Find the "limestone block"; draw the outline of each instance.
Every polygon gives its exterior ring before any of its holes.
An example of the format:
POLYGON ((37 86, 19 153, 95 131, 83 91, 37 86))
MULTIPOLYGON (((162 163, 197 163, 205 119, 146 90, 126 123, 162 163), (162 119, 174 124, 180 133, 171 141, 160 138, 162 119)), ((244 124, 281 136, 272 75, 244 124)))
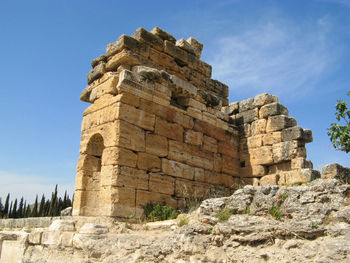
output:
POLYGON ((259 118, 264 119, 262 118, 266 118, 270 116, 281 115, 289 116, 289 113, 287 108, 281 104, 277 102, 269 104, 262 106, 259 112, 259 118))
POLYGON ((216 153, 218 150, 218 143, 216 139, 205 135, 203 137, 203 150, 204 150, 216 153))
POLYGON ((182 142, 183 140, 183 127, 178 124, 174 123, 170 123, 158 117, 156 118, 155 127, 155 133, 177 141, 182 142))
POLYGON ((298 141, 286 141, 288 142, 283 142, 276 144, 275 143, 272 147, 273 157, 274 162, 277 163, 290 160, 296 157, 306 157, 306 150, 304 146, 299 144, 298 141))
POLYGON ((87 80, 88 80, 88 84, 90 84, 95 80, 103 76, 104 73, 106 72, 105 63, 100 63, 88 73, 87 80))
POLYGON ((244 100, 240 102, 239 103, 239 112, 242 112, 247 111, 253 109, 253 104, 254 100, 253 98, 249 98, 249 99, 244 100))
POLYGON ((287 161, 288 162, 284 162, 272 165, 268 167, 268 170, 269 174, 277 174, 283 171, 290 171, 291 169, 291 163, 287 161))
POLYGON ((156 173, 151 173, 150 175, 149 186, 149 190, 152 192, 156 192, 165 194, 172 195, 174 194, 175 180, 173 177, 162 174, 156 173))
POLYGON ((140 106, 140 98, 132 93, 125 92, 121 94, 118 94, 116 97, 116 102, 119 102, 123 103, 136 107, 136 108, 140 106))
POLYGON ((240 170, 240 176, 245 177, 261 177, 267 174, 267 167, 262 165, 247 165, 246 163, 245 167, 241 167, 240 170))
POLYGON ((247 138, 247 145, 249 149, 252 148, 262 147, 263 145, 263 140, 265 135, 259 134, 261 135, 258 135, 250 137, 247 138))
POLYGON ((222 129, 203 121, 199 120, 195 120, 194 129, 196 131, 202 132, 206 135, 210 137, 214 138, 218 140, 225 141, 226 139, 226 131, 222 129))
POLYGON ((228 106, 222 107, 221 111, 230 116, 238 113, 239 111, 239 102, 232 102, 234 103, 230 103, 228 106))
POLYGON ((53 221, 49 228, 49 231, 75 231, 74 221, 72 220, 56 220, 54 221, 53 221))
POLYGON ((150 32, 165 41, 166 40, 167 40, 175 44, 176 40, 172 35, 167 32, 163 30, 158 27, 154 27, 156 28, 153 28, 150 32))
POLYGON ((109 165, 111 166, 103 166, 101 172, 102 176, 103 174, 102 181, 107 179, 107 183, 102 183, 102 185, 109 185, 121 187, 128 187, 138 189, 148 190, 148 186, 149 176, 146 171, 125 166, 121 166, 119 165, 115 166, 109 165))
POLYGON ((170 140, 169 141, 169 151, 168 158, 175 161, 182 162, 186 162, 187 159, 188 161, 190 157, 190 153, 186 148, 185 150, 184 144, 176 141, 170 140))
POLYGON ((283 130, 282 133, 282 140, 285 141, 297 140, 300 141, 307 143, 311 142, 313 141, 312 132, 311 130, 305 130, 302 128, 298 126, 293 126, 295 127, 288 128, 283 130))
POLYGON ((284 184, 289 185, 306 183, 320 177, 320 173, 318 171, 310 169, 302 169, 300 170, 286 171, 280 173, 280 177, 279 184, 283 185, 284 184))
POLYGON ((194 168, 188 165, 178 162, 171 160, 165 159, 167 158, 162 158, 162 172, 168 175, 169 175, 186 179, 193 180, 194 176, 194 168))
POLYGON ((103 152, 102 159, 102 164, 103 166, 110 165, 114 165, 118 164, 119 165, 123 165, 131 167, 136 167, 137 159, 137 155, 133 152, 127 149, 126 149, 119 147, 108 147, 110 148, 106 148, 103 152))
POLYGON ((122 147, 125 148, 136 151, 145 151, 146 146, 145 139, 145 134, 144 130, 136 126, 125 121, 119 120, 116 123, 114 132, 117 134, 117 145, 122 147))
POLYGON ((43 230, 39 229, 35 229, 29 234, 28 239, 29 244, 36 245, 42 244, 41 243, 41 241, 43 230))
POLYGON ((239 160, 226 155, 223 155, 222 167, 222 171, 227 174, 231 175, 236 176, 239 174, 239 160))
POLYGON ((194 131, 192 130, 187 130, 186 132, 185 130, 184 139, 185 143, 191 144, 194 145, 201 146, 203 142, 203 133, 194 131))
POLYGON ((205 111, 207 109, 205 104, 196 100, 192 98, 184 97, 179 97, 181 98, 177 98, 177 102, 181 105, 185 106, 186 107, 192 107, 200 110, 201 111, 205 111))
POLYGON ((344 183, 349 183, 350 179, 350 168, 341 166, 340 164, 334 163, 333 164, 329 164, 322 167, 322 175, 321 177, 325 179, 331 179, 335 178, 339 180, 344 183))
POLYGON ((153 66, 154 68, 154 63, 153 63, 149 60, 148 59, 141 56, 134 52, 124 49, 123 50, 110 57, 109 57, 108 61, 105 65, 105 70, 108 71, 116 71, 120 66, 124 64, 132 66, 134 65, 138 65, 153 66))
POLYGON ((176 64, 173 58, 170 56, 164 53, 152 48, 150 48, 149 54, 149 58, 154 62, 165 67, 175 68, 176 64))
POLYGON ((146 136, 146 151, 147 153, 161 157, 164 157, 168 155, 168 141, 166 137, 155 134, 147 133, 146 136))
POLYGON ((236 113, 236 123, 237 125, 241 125, 245 123, 250 123, 258 119, 258 116, 259 110, 256 108, 249 110, 241 112, 240 111, 237 115, 236 113))
POLYGON ((195 55, 195 53, 194 49, 187 41, 182 38, 176 41, 176 46, 179 47, 184 50, 195 55))
POLYGON ((265 93, 257 95, 254 98, 253 107, 260 107, 266 104, 272 103, 274 102, 278 102, 278 98, 276 96, 265 93))
POLYGON ((306 158, 300 157, 296 157, 291 160, 291 169, 294 170, 300 169, 307 168, 313 169, 313 165, 311 161, 304 159, 306 158))
POLYGON ((278 131, 280 132, 271 132, 266 134, 263 139, 263 144, 266 146, 270 146, 274 144, 276 144, 282 142, 282 132, 278 131))
POLYGON ((106 62, 107 60, 107 56, 103 54, 104 55, 101 55, 91 61, 91 66, 94 67, 101 63, 106 62))
POLYGON ((202 120, 203 118, 203 114, 201 110, 193 107, 188 107, 186 110, 186 114, 191 117, 195 119, 202 120))
POLYGON ((203 168, 210 170, 214 169, 213 168, 213 153, 204 151, 199 147, 185 144, 184 147, 185 151, 189 152, 190 153, 189 157, 185 162, 190 165, 203 168))
POLYGON ((98 235, 105 234, 109 232, 107 225, 101 224, 90 223, 86 223, 80 228, 79 232, 80 234, 93 235, 98 235))
POLYGON ((251 124, 245 123, 243 124, 239 126, 238 125, 238 130, 241 136, 244 137, 248 137, 252 136, 251 129, 251 124))
POLYGON ((188 82, 174 75, 169 75, 171 83, 176 86, 176 93, 179 95, 181 95, 192 98, 196 97, 197 93, 197 89, 195 86, 188 82))
POLYGON ((203 44, 197 40, 191 37, 186 40, 194 49, 195 53, 195 54, 198 59, 200 58, 203 47, 203 44))
POLYGON ((178 47, 172 42, 165 40, 164 43, 164 52, 175 58, 180 60, 183 64, 183 65, 187 65, 188 61, 187 56, 187 52, 179 47, 178 47))
POLYGON ((110 57, 118 53, 124 49, 132 50, 134 52, 146 58, 148 57, 149 51, 149 46, 141 42, 136 40, 136 39, 126 35, 121 35, 115 43, 111 43, 107 46, 106 53, 107 57, 110 57))
POLYGON ((154 34, 148 31, 143 28, 139 28, 133 33, 132 37, 140 41, 141 42, 145 43, 158 50, 161 51, 163 50, 163 41, 161 38, 154 34))
POLYGON ((44 231, 42 234, 41 244, 44 245, 59 245, 61 241, 61 232, 59 231, 44 231))
POLYGON ((266 129, 266 123, 267 123, 266 119, 259 119, 261 120, 257 120, 253 122, 252 121, 251 128, 251 132, 252 136, 260 134, 264 134, 266 129))
POLYGON ((117 118, 128 122, 137 126, 144 129, 152 131, 154 130, 155 119, 155 115, 146 112, 135 108, 135 107, 125 104, 121 103, 119 109, 118 113, 117 118))
POLYGON ((133 210, 129 208, 131 208, 135 206, 135 189, 127 187, 112 187, 111 190, 111 199, 112 209, 111 216, 122 216, 129 215, 131 210, 132 212, 133 210), (125 212, 125 214, 122 213, 125 212), (122 210, 124 209, 125 211, 122 210))
POLYGON ((260 178, 260 186, 273 185, 277 185, 279 180, 279 174, 270 174, 272 175, 267 175, 260 178))
POLYGON ((213 125, 216 125, 217 121, 217 119, 216 115, 214 115, 204 111, 203 114, 203 121, 205 121, 213 125))
POLYGON ((223 163, 223 159, 221 155, 222 154, 214 153, 213 166, 213 170, 216 172, 222 172, 223 163))
POLYGON ((138 153, 137 166, 138 168, 143 170, 156 172, 159 171, 160 171, 161 163, 161 162, 160 158, 154 155, 146 153, 140 152, 138 153))
POLYGON ((178 111, 176 111, 174 115, 174 122, 178 124, 187 129, 192 129, 194 127, 194 123, 193 118, 182 113, 178 111))
POLYGON ((287 116, 282 115, 278 115, 276 116, 272 116, 268 117, 267 125, 266 130, 267 133, 271 132, 278 131, 291 127, 298 125, 295 119, 287 116))
POLYGON ((141 190, 137 190, 136 193, 136 207, 143 208, 146 204, 151 203, 164 203, 164 202, 171 207, 175 209, 177 208, 177 203, 176 199, 168 195, 160 193, 145 191, 141 190))
POLYGON ((234 158, 238 158, 238 152, 237 145, 233 144, 230 144, 226 142, 219 142, 218 147, 218 152, 223 154, 234 158))
POLYGON ((177 179, 175 182, 175 193, 177 197, 191 198, 208 197, 210 192, 210 188, 209 184, 181 179, 177 179))
POLYGON ((215 113, 216 117, 220 119, 221 120, 222 120, 227 123, 229 122, 229 118, 228 114, 225 113, 221 111, 216 111, 215 113))
POLYGON ((270 146, 262 146, 264 147, 250 149, 249 151, 250 157, 250 161, 252 165, 268 165, 273 163, 275 161, 273 160, 272 147, 270 146))
POLYGON ((110 94, 115 95, 117 94, 117 90, 116 86, 118 82, 118 76, 114 75, 112 75, 109 79, 105 81, 100 84, 93 87, 90 94, 89 98, 89 102, 93 102, 97 99, 101 97, 105 94, 110 94))
POLYGON ((63 232, 61 235, 61 245, 65 247, 73 247, 73 240, 75 233, 73 232, 63 232))

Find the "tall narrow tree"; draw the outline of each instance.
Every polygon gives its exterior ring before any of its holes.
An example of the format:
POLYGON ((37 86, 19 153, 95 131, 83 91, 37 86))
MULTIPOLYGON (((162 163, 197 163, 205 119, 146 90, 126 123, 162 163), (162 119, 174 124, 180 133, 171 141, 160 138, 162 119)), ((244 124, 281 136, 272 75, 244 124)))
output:
POLYGON ((9 211, 9 203, 10 195, 9 192, 5 200, 4 211, 5 218, 6 217, 8 217, 9 211))

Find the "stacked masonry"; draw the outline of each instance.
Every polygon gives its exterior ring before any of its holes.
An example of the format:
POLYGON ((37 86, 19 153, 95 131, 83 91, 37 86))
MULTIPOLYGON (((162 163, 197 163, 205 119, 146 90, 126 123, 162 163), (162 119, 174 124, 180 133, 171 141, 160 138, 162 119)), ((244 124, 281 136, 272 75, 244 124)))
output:
POLYGON ((311 161, 306 160, 306 153, 305 144, 313 141, 311 130, 306 130, 298 126, 296 120, 289 116, 288 109, 279 103, 277 97, 265 93, 243 101, 231 103, 228 107, 224 107, 223 110, 235 119, 235 123, 239 128, 241 137, 240 142, 240 174, 245 177, 248 176, 252 177, 251 183, 257 185, 271 185, 276 184, 283 185, 298 184, 310 181, 319 176, 317 171, 312 170, 313 166, 311 161))
POLYGON ((140 216, 143 211, 142 207, 150 202, 164 202, 175 208, 184 206, 188 198, 204 198, 210 196, 229 195, 238 185, 256 183, 261 176, 260 184, 301 182, 294 173, 301 170, 304 176, 312 169, 304 170, 310 163, 305 161, 305 142, 311 141, 311 133, 295 126, 295 120, 289 117, 286 108, 277 103, 277 98, 264 94, 240 103, 228 105, 228 86, 211 79, 211 66, 200 60, 203 45, 193 38, 177 40, 157 27, 150 32, 140 27, 131 37, 123 35, 114 43, 108 45, 106 55, 102 55, 92 61, 92 69, 88 75, 88 85, 81 94, 81 100, 92 103, 84 112, 83 117, 80 153, 77 167, 76 186, 73 215, 100 216, 140 216), (240 144, 240 135, 235 122, 242 131, 243 137, 240 144))
POLYGON ((93 69, 88 76, 89 86, 82 92, 81 99, 93 104, 86 109, 83 115, 80 155, 77 170, 75 197, 73 215, 84 215, 127 216, 140 215, 143 211, 142 207, 150 202, 165 202, 172 207, 177 208, 185 205, 185 198, 201 198, 213 195, 229 195, 238 181, 239 172, 238 141, 238 132, 235 127, 229 124, 229 116, 221 111, 222 105, 227 105, 228 86, 211 79, 211 67, 198 59, 201 53, 202 45, 194 39, 176 41, 171 35, 157 28, 149 32, 141 28, 136 31, 132 37, 123 35, 114 43, 107 46, 107 54, 99 57, 92 62, 93 69))

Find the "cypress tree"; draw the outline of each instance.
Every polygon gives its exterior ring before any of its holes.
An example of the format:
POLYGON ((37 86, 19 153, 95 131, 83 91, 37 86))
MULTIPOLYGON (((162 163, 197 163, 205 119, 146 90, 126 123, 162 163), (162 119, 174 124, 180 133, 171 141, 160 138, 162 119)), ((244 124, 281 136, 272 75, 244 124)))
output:
POLYGON ((10 195, 8 192, 8 194, 5 201, 4 212, 4 216, 7 217, 8 217, 9 213, 9 201, 10 195))
POLYGON ((17 214, 17 218, 21 218, 25 217, 22 215, 24 214, 23 211, 24 199, 22 196, 19 203, 18 213, 17 214))
POLYGON ((43 215, 44 217, 45 202, 45 198, 44 194, 43 194, 41 199, 39 209, 38 216, 42 217, 43 215))
POLYGON ((8 218, 12 218, 12 212, 13 202, 11 201, 9 210, 8 214, 8 218))
POLYGON ((37 217, 38 215, 38 195, 36 195, 36 197, 35 202, 33 207, 31 216, 33 217, 37 217))
POLYGON ((14 218, 17 218, 17 198, 16 198, 13 205, 12 210, 12 216, 10 217, 14 218))
POLYGON ((26 216, 25 217, 27 218, 31 216, 31 211, 30 206, 31 205, 27 204, 26 212, 26 216))
POLYGON ((2 203, 2 199, 0 197, 0 218, 3 218, 4 214, 4 207, 2 203))

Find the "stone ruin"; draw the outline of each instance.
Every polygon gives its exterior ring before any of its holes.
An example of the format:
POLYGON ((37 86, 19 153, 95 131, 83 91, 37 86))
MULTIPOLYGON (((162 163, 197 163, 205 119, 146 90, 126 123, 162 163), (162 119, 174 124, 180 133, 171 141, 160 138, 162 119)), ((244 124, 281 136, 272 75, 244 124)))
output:
POLYGON ((287 108, 279 103, 277 97, 266 93, 243 101, 228 104, 228 86, 216 80, 211 79, 211 66, 200 60, 203 44, 193 38, 176 40, 173 36, 157 27, 150 31, 140 28, 131 36, 123 35, 114 43, 108 44, 106 53, 93 60, 91 64, 93 68, 88 75, 88 85, 81 94, 81 100, 92 104, 83 113, 80 153, 77 167, 76 184, 73 209, 73 215, 125 217, 142 215, 144 205, 151 202, 163 202, 174 208, 184 207, 187 200, 194 198, 199 199, 215 196, 228 196, 241 185, 296 184, 307 182, 320 175, 312 169, 312 163, 306 160, 305 144, 312 141, 312 132, 297 126, 296 120, 289 116, 287 108))

